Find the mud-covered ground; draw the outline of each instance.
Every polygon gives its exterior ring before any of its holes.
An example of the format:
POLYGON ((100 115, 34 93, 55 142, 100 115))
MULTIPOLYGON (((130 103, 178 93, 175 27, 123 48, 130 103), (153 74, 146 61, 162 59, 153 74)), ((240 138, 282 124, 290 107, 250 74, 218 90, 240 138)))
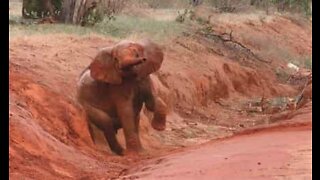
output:
MULTIPOLYGON (((94 146, 90 140, 83 113, 75 99, 76 82, 79 74, 90 62, 100 47, 111 45, 117 41, 109 37, 104 37, 97 35, 83 36, 60 34, 20 36, 10 37, 9 58, 9 117, 10 142, 9 149, 9 160, 10 178, 15 179, 141 179, 207 179, 278 179, 309 179, 311 175, 311 112, 312 102, 309 101, 297 110, 282 108, 268 111, 259 106, 255 109, 250 105, 264 97, 268 99, 291 98, 297 97, 303 89, 305 81, 294 84, 281 82, 275 72, 281 70, 291 72, 287 66, 287 58, 309 56, 312 50, 311 39, 311 25, 280 16, 267 16, 262 19, 252 15, 234 16, 230 15, 219 16, 210 22, 215 33, 222 34, 233 29, 233 38, 269 63, 250 56, 246 50, 234 44, 225 43, 191 30, 183 35, 160 43, 164 49, 165 59, 160 71, 153 75, 158 92, 170 106, 166 130, 162 132, 153 131, 149 124, 149 112, 142 112, 141 135, 143 145, 150 155, 138 157, 120 157, 112 154, 99 131, 94 132, 99 142, 94 146), (281 55, 284 50, 290 53, 290 57, 281 55)), ((120 142, 124 145, 123 135, 119 133, 120 142)))

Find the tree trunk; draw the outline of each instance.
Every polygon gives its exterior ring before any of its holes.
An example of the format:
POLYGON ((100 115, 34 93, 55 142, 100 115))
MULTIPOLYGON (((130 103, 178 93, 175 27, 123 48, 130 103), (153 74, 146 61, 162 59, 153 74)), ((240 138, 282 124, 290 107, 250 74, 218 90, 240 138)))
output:
POLYGON ((59 17, 59 19, 61 22, 68 23, 72 23, 73 21, 73 14, 76 0, 64 0, 62 6, 63 8, 61 9, 61 13, 59 17))
POLYGON ((87 0, 77 0, 74 10, 73 19, 73 23, 76 24, 80 23, 80 22, 84 15, 86 10, 87 10, 87 0))
POLYGON ((193 6, 197 6, 201 4, 200 0, 192 0, 192 4, 193 6))

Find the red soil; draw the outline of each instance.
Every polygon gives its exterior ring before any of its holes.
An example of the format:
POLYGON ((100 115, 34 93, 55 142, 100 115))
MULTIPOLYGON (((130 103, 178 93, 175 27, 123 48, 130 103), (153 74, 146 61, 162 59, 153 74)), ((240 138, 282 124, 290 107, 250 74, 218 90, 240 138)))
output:
POLYGON ((311 124, 309 122, 307 125, 295 127, 283 127, 271 131, 267 129, 257 132, 245 135, 237 136, 231 138, 215 141, 190 149, 177 153, 173 153, 169 155, 149 161, 127 171, 128 175, 124 176, 119 179, 176 179, 174 180, 183 179, 218 179, 231 179, 281 179, 285 177, 287 179, 312 179, 312 166, 311 124))

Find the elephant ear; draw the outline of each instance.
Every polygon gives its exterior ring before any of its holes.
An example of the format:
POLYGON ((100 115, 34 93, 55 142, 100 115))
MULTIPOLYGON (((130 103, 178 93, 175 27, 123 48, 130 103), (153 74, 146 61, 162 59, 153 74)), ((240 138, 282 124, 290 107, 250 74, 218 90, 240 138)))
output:
POLYGON ((143 39, 145 40, 141 40, 139 43, 144 49, 144 57, 146 58, 146 62, 144 62, 138 70, 137 75, 140 79, 141 78, 145 77, 159 70, 162 64, 164 58, 164 54, 161 48, 156 44, 148 39, 143 39))
POLYGON ((101 81, 112 84, 121 84, 122 80, 121 76, 119 72, 116 68, 116 63, 112 56, 112 47, 107 47, 102 49, 101 49, 96 56, 89 66, 90 72, 91 77, 96 80, 101 81))

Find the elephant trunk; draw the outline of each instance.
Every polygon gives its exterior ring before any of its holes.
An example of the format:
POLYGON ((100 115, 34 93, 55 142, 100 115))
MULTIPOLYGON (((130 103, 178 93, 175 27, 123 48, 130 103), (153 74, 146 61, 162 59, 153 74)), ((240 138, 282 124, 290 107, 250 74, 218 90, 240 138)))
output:
POLYGON ((125 62, 121 64, 120 63, 120 68, 123 69, 128 69, 134 66, 142 63, 146 61, 146 59, 144 58, 139 58, 125 62))

